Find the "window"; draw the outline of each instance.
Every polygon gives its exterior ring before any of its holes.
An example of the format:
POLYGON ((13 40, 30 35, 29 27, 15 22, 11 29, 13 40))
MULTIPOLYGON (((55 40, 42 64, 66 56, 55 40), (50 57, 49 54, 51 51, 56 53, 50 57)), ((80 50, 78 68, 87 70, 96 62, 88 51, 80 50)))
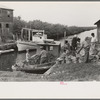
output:
POLYGON ((6 24, 6 28, 9 28, 9 24, 6 24))
POLYGON ((7 16, 10 17, 10 11, 7 11, 7 16))
POLYGON ((10 15, 7 16, 10 17, 10 15))
POLYGON ((50 46, 50 50, 49 48, 50 51, 53 50, 53 46, 50 46))

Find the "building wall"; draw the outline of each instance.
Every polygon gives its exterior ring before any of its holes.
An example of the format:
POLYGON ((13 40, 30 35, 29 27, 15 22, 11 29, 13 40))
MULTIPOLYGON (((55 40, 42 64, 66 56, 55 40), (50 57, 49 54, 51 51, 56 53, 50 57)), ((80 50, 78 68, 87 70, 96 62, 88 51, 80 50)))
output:
POLYGON ((12 33, 13 27, 13 10, 5 9, 0 8, 0 35, 2 39, 2 37, 6 38, 12 33))
POLYGON ((97 39, 100 44, 100 24, 98 24, 97 27, 97 39))
POLYGON ((0 8, 0 22, 13 22, 13 10, 5 9, 0 8))
POLYGON ((54 56, 59 57, 60 52, 59 51, 59 46, 57 45, 58 46, 53 46, 53 50, 49 50, 49 52, 53 54, 54 56))

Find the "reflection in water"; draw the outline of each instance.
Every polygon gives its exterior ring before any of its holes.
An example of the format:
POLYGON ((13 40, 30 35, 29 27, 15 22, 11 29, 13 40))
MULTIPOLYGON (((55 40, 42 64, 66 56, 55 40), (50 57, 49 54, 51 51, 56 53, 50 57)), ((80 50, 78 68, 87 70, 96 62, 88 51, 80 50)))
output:
MULTIPOLYGON (((25 51, 24 53, 19 53, 13 52, 11 53, 1 54, 0 57, 0 71, 12 71, 11 66, 17 62, 20 61, 25 60, 26 55, 25 51)), ((30 53, 30 56, 34 55, 36 51, 32 51, 28 53, 30 53)))
POLYGON ((9 71, 7 70, 11 71, 11 66, 15 63, 17 55, 17 54, 13 52, 14 53, 10 53, 2 54, 0 56, 0 70, 5 71, 9 71))

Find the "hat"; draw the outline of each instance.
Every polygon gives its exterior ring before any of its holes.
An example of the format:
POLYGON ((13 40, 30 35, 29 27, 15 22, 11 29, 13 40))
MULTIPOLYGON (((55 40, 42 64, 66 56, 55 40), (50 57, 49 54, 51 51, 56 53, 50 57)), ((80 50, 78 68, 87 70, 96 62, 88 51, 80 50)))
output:
POLYGON ((40 46, 40 49, 43 49, 43 46, 40 46))
POLYGON ((26 51, 29 51, 29 49, 26 49, 26 51))
POLYGON ((77 37, 76 33, 74 36, 75 37, 77 37))

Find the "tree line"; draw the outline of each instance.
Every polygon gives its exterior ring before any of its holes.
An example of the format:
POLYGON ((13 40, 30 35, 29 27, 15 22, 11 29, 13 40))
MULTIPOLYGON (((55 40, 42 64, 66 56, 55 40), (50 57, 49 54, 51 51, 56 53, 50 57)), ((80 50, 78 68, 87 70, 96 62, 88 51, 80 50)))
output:
POLYGON ((45 30, 45 32, 47 35, 49 39, 53 39, 58 40, 63 37, 64 37, 64 32, 66 32, 66 36, 68 36, 81 33, 82 32, 94 29, 97 27, 82 27, 72 26, 68 27, 67 25, 58 24, 54 24, 46 22, 43 22, 39 20, 28 21, 28 22, 24 20, 21 19, 21 17, 14 17, 13 22, 13 33, 16 37, 17 36, 21 34, 21 30, 24 26, 25 27, 33 29, 41 30, 45 30))

